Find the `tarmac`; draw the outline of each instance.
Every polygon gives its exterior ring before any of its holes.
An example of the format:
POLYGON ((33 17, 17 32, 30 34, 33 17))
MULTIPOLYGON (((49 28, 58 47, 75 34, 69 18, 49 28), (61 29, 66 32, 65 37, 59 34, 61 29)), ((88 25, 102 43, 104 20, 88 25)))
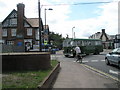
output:
MULTIPOLYGON (((84 66, 84 64, 81 64, 77 62, 71 62, 63 60, 63 61, 60 62, 61 69, 56 80, 54 86, 53 84, 53 89, 56 88, 118 88, 118 82, 112 79, 102 75, 89 69, 84 66)), ((61 52, 57 52, 57 54, 62 54, 61 52)), ((110 51, 105 51, 105 53, 107 53, 110 51)))

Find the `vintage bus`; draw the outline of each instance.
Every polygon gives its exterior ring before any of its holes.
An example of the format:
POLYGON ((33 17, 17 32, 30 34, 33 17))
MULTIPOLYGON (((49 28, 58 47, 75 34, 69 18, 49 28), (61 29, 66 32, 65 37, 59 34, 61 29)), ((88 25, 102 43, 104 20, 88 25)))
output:
POLYGON ((102 41, 99 39, 74 39, 70 38, 63 41, 63 47, 64 51, 63 52, 66 57, 73 56, 74 58, 75 54, 74 48, 77 46, 79 46, 82 52, 81 54, 85 55, 89 55, 91 53, 96 54, 100 54, 98 53, 103 52, 103 50, 102 41))

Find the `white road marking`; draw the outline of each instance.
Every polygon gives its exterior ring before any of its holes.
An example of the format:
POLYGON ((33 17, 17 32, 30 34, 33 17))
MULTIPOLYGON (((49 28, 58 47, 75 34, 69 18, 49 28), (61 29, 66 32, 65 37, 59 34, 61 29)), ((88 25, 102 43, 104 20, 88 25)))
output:
MULTIPOLYGON (((88 69, 94 71, 98 73, 98 75, 104 75, 113 79, 120 82, 119 78, 113 76, 107 73, 101 71, 90 66, 89 65, 81 64, 81 65, 86 67, 88 69)), ((118 73, 120 73, 119 71, 118 73)), ((111 69, 111 71, 112 71, 112 70, 111 69)))
POLYGON ((109 70, 109 73, 116 74, 118 75, 120 73, 117 71, 109 70))
POLYGON ((81 62, 90 62, 88 61, 82 60, 84 61, 81 62))
MULTIPOLYGON (((88 60, 90 61, 86 60, 82 60, 82 62, 96 62, 100 61, 104 62, 106 60, 88 60)), ((75 62, 77 61, 72 61, 75 62)))
POLYGON ((91 60, 91 62, 98 62, 98 60, 91 60))
POLYGON ((50 56, 53 57, 62 57, 60 56, 50 56))
POLYGON ((100 61, 104 61, 106 60, 102 60, 100 61))

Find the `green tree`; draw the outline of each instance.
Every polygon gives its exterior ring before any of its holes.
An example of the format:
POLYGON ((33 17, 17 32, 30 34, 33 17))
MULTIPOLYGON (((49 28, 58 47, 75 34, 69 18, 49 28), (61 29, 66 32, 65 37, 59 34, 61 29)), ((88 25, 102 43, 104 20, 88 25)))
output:
POLYGON ((62 34, 51 32, 50 31, 49 36, 50 42, 52 42, 54 48, 55 47, 61 49, 62 49, 62 45, 63 41, 65 38, 62 37, 62 34))

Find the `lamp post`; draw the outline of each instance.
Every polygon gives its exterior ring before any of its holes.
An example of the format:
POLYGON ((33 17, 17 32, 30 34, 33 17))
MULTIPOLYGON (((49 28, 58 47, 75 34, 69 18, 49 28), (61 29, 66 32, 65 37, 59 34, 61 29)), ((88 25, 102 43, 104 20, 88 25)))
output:
POLYGON ((74 31, 74 40, 76 38, 75 33, 74 31))
POLYGON ((39 18, 39 51, 41 52, 42 51, 41 38, 41 9, 40 4, 40 0, 38 0, 38 6, 39 18))
MULTIPOLYGON (((46 26, 46 10, 54 10, 52 8, 46 9, 45 7, 45 31, 47 29, 46 26)), ((49 36, 49 30, 48 32, 48 38, 49 36)), ((49 42, 49 37, 48 40, 49 42)))
POLYGON ((72 40, 73 38, 73 29, 76 27, 72 27, 72 40))

